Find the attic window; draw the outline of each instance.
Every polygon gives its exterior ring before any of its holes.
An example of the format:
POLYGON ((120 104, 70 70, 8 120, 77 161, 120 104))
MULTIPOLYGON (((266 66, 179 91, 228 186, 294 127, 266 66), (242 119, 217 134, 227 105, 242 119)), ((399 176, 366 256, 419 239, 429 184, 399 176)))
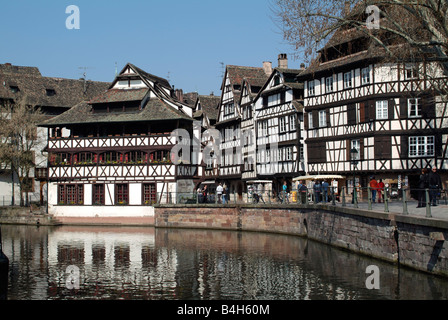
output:
POLYGON ((16 93, 20 91, 19 87, 14 85, 12 85, 11 84, 10 89, 13 93, 16 93))
POLYGON ((52 96, 56 95, 56 91, 53 89, 46 89, 46 95, 48 96, 52 96))
POLYGON ((277 74, 274 78, 274 86, 276 86, 280 84, 280 78, 277 74))

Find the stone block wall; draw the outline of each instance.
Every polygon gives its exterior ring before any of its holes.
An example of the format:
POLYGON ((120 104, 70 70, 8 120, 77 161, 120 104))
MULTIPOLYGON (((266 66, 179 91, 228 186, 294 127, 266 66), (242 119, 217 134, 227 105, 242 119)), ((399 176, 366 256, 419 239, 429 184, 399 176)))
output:
POLYGON ((160 206, 155 208, 155 227, 218 229, 278 233, 300 236, 394 263, 399 263, 420 270, 436 274, 448 276, 448 245, 444 242, 448 237, 448 221, 413 217, 351 208, 316 205, 303 206, 299 205, 279 206, 270 205, 256 206, 252 205, 234 206, 207 206, 186 205, 182 206, 160 206))

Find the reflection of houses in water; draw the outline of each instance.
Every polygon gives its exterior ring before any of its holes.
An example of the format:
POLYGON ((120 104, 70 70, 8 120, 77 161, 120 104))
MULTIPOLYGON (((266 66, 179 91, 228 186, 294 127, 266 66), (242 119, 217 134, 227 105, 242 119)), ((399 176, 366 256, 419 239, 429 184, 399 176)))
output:
POLYGON ((366 267, 372 263, 371 259, 339 250, 297 237, 252 233, 237 232, 140 228, 88 228, 64 227, 55 229, 43 227, 6 226, 3 230, 3 250, 10 259, 10 287, 8 297, 15 300, 48 299, 148 299, 159 300, 163 299, 282 300, 329 299, 333 300, 382 298, 419 299, 434 295, 444 300, 448 295, 446 282, 432 278, 430 282, 425 274, 403 270, 398 275, 394 266, 376 261, 382 271, 381 289, 372 291, 365 288, 366 267), (80 290, 69 290, 66 286, 67 275, 65 271, 68 265, 77 265, 80 270, 80 290), (416 292, 415 287, 422 288, 416 292))
POLYGON ((162 286, 167 289, 167 284, 172 283, 171 289, 175 289, 175 279, 177 260, 176 251, 165 248, 155 248, 154 229, 149 228, 138 232, 131 230, 127 232, 107 232, 96 228, 95 232, 69 229, 61 229, 52 233, 48 241, 49 280, 56 282, 58 287, 64 287, 67 275, 66 268, 71 265, 79 266, 80 270, 80 277, 81 289, 88 291, 93 287, 106 286, 110 289, 115 289, 119 290, 128 285, 149 289, 162 286))

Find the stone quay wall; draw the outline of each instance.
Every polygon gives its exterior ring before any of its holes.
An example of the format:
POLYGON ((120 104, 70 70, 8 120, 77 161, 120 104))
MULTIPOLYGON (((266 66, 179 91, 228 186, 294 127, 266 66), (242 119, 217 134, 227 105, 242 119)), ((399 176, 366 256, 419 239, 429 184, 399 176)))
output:
POLYGON ((438 275, 448 276, 448 251, 445 239, 448 239, 448 221, 429 218, 418 217, 343 207, 334 207, 330 205, 311 205, 305 206, 295 204, 282 206, 268 205, 218 205, 214 206, 206 205, 178 205, 174 206, 164 205, 155 207, 154 227, 164 228, 215 229, 242 231, 251 231, 287 234, 304 237, 354 252, 438 275))

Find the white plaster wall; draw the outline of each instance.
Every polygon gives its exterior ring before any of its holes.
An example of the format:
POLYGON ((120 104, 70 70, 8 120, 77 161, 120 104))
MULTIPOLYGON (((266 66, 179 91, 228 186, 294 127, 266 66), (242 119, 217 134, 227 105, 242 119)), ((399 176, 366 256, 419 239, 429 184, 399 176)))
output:
POLYGON ((154 207, 146 206, 61 206, 49 205, 49 213, 57 217, 88 217, 92 218, 97 217, 154 217, 154 207))

